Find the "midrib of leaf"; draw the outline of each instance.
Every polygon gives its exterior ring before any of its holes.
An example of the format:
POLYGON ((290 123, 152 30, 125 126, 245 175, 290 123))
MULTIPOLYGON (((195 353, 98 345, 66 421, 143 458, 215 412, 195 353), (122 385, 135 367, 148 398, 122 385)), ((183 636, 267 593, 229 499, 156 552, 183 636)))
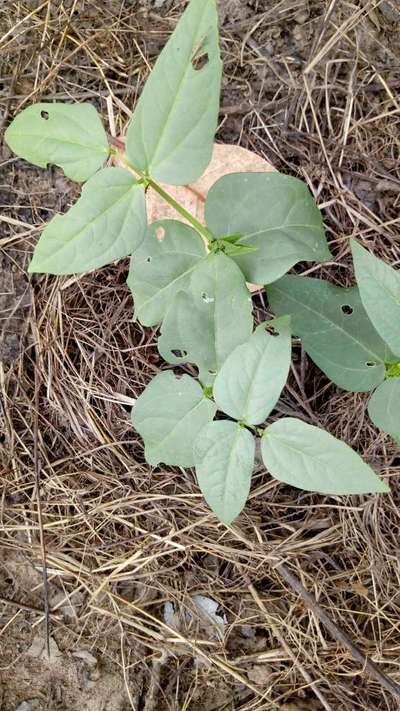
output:
MULTIPOLYGON (((99 144, 86 144, 75 141, 69 140, 65 138, 59 138, 51 136, 42 136, 42 134, 30 133, 26 133, 21 131, 18 135, 27 138, 42 138, 42 143, 38 145, 42 145, 47 141, 51 141, 57 143, 61 143, 71 145, 82 148, 87 148, 97 152, 106 153, 108 154, 109 150, 109 146, 102 146, 99 144)), ((63 161, 63 163, 68 161, 63 161)))
POLYGON ((287 449, 300 455, 303 460, 307 458, 317 462, 321 460, 321 455, 319 454, 314 455, 307 453, 302 450, 287 443, 287 440, 283 437, 269 432, 267 436, 271 437, 280 442, 283 443, 286 448, 287 449))
POLYGON ((203 118, 205 113, 207 113, 209 107, 206 105, 203 111, 200 115, 196 122, 193 124, 188 133, 187 133, 181 138, 175 144, 170 146, 169 151, 170 152, 166 152, 165 156, 162 161, 158 163, 159 167, 169 160, 174 153, 180 145, 186 141, 196 129, 199 124, 203 118))
MULTIPOLYGON (((232 464, 233 458, 233 454, 236 447, 239 435, 241 432, 241 428, 237 425, 232 445, 230 449, 228 460, 228 464, 227 471, 229 472, 232 464)), ((225 485, 224 490, 224 494, 223 498, 224 510, 225 512, 227 501, 227 496, 229 492, 227 492, 227 488, 225 485)), ((225 482, 227 481, 228 477, 225 477, 225 482)))
POLYGON ((218 283, 219 283, 218 276, 218 262, 216 262, 214 272, 214 300, 212 305, 213 307, 213 319, 215 360, 217 371, 221 366, 223 362, 222 355, 222 346, 220 342, 222 342, 222 334, 224 330, 222 327, 220 330, 218 323, 218 318, 217 305, 219 301, 217 297, 218 283), (219 338, 220 333, 221 337, 219 338))
MULTIPOLYGON (((280 225, 274 226, 268 226, 252 232, 246 232, 239 241, 239 244, 251 238, 270 231, 287 229, 290 228, 294 228, 303 227, 316 229, 319 225, 288 224, 287 221, 295 205, 291 205, 286 216, 286 222, 282 222, 280 225)), ((237 215, 241 216, 249 206, 245 203, 251 203, 253 197, 252 194, 246 194, 242 198, 233 210, 233 213, 228 224, 230 233, 235 231, 235 228, 232 224, 232 222, 236 223, 237 219, 237 215)))
MULTIPOLYGON (((322 462, 329 472, 333 472, 332 467, 329 467, 322 457, 324 457, 323 453, 314 455, 312 454, 306 453, 302 450, 292 446, 288 444, 286 440, 278 435, 273 434, 269 433, 269 436, 283 443, 286 448, 290 451, 295 453, 301 456, 305 469, 309 478, 312 479, 312 474, 315 474, 315 470, 311 470, 309 462, 306 460, 310 460, 314 463, 314 467, 322 462)), ((356 454, 353 450, 349 447, 350 451, 356 454)), ((317 476, 319 473, 317 471, 317 476)))
MULTIPOLYGON (((58 251, 62 251, 66 246, 71 244, 87 230, 97 221, 103 218, 106 214, 112 210, 121 202, 127 197, 130 191, 138 186, 138 184, 134 184, 119 198, 111 205, 101 212, 99 213, 78 232, 74 234, 68 239, 68 243, 62 245, 58 251)), ((123 219, 123 225, 125 224, 127 217, 127 212, 123 219)), ((64 215, 60 216, 62 220, 62 218, 68 216, 68 212, 64 215)))
MULTIPOLYGON (((287 222, 290 216, 291 212, 295 209, 299 190, 296 188, 294 198, 290 206, 285 219, 286 221, 277 226, 273 226, 260 229, 253 232, 246 232, 238 242, 242 243, 253 237, 272 231, 277 230, 283 231, 290 228, 296 229, 301 227, 313 229, 313 230, 322 228, 322 217, 320 225, 316 224, 311 225, 299 223, 299 224, 287 222)), ((245 212, 246 203, 251 203, 253 197, 251 193, 249 194, 245 194, 235 208, 229 222, 229 231, 235 231, 235 229, 232 225, 232 221, 236 222, 238 213, 240 215, 245 212)), ((280 190, 280 188, 273 188, 276 190, 280 190)))
MULTIPOLYGON (((177 283, 182 279, 190 274, 198 267, 200 263, 206 259, 208 255, 203 256, 205 257, 199 257, 199 261, 195 264, 188 270, 174 279, 165 286, 160 289, 154 294, 149 297, 140 307, 138 310, 139 311, 150 304, 173 285, 177 283)), ((149 284, 153 286, 150 281, 144 281, 144 280, 138 283, 144 283, 149 284)))
MULTIPOLYGON (((334 326, 351 340, 362 348, 367 354, 375 357, 378 361, 382 363, 382 357, 377 355, 370 349, 368 350, 366 346, 360 341, 343 328, 337 324, 333 321, 325 317, 326 321, 334 326)), ((311 313, 316 316, 323 320, 321 314, 316 311, 299 299, 295 299, 291 296, 286 294, 280 290, 276 285, 275 289, 281 293, 283 293, 286 298, 297 304, 300 302, 303 307, 311 313)))
POLYGON ((250 383, 250 385, 248 389, 244 408, 243 417, 245 417, 247 412, 248 406, 254 390, 255 386, 255 382, 257 378, 259 372, 264 366, 264 359, 269 349, 270 345, 271 344, 267 344, 267 349, 262 352, 261 358, 259 358, 254 372, 254 376, 250 383))
MULTIPOLYGON (((394 301, 395 306, 399 307, 400 303, 398 299, 397 293, 393 292, 390 288, 383 283, 375 276, 370 269, 368 269, 367 278, 369 277, 381 290, 385 292, 388 297, 389 301, 394 301)), ((399 292, 400 290, 400 280, 399 282, 399 292)))
POLYGON ((183 418, 176 422, 172 429, 168 432, 162 440, 157 443, 155 448, 158 449, 173 435, 178 427, 184 423, 186 419, 196 411, 205 400, 203 396, 189 411, 187 411, 183 418))
MULTIPOLYGON (((271 227, 263 228, 257 231, 247 233, 237 241, 240 243, 247 241, 252 238, 272 231, 286 231, 290 229, 307 228, 313 230, 318 230, 320 229, 318 225, 313 225, 298 223, 293 223, 289 224, 284 223, 271 227)), ((302 244, 306 244, 303 241, 302 244)))
MULTIPOLYGON (((169 124, 178 99, 182 90, 183 86, 188 74, 189 70, 193 70, 191 63, 190 58, 185 67, 177 88, 174 99, 172 102, 165 121, 161 131, 154 150, 152 159, 148 167, 149 174, 151 174, 151 168, 156 163, 156 159, 169 124)), ((206 9, 208 9, 209 2, 206 0, 203 7, 203 11, 200 16, 198 23, 199 27, 201 26, 206 9)), ((192 48, 199 35, 198 31, 192 43, 192 48)))
MULTIPOLYGON (((82 121, 72 116, 73 117, 68 117, 68 120, 78 126, 78 130, 80 131, 84 131, 85 133, 85 129, 84 125, 82 128, 82 121)), ((87 134, 90 138, 91 134, 90 128, 86 130, 87 134)), ((104 128, 100 119, 100 125, 103 130, 104 130, 104 128)), ((108 143, 106 134, 103 137, 107 142, 108 143)), ((97 113, 97 118, 99 118, 98 114, 97 113)), ((109 148, 108 144, 106 148, 109 148)))
MULTIPOLYGON (((337 361, 333 360, 326 355, 322 354, 319 350, 312 346, 308 348, 308 344, 305 344, 304 347, 306 351, 308 350, 311 358, 312 354, 316 354, 329 363, 337 367, 338 367, 337 361)), ((353 373, 366 373, 373 369, 365 370, 365 367, 350 367, 340 363, 340 368, 345 371, 353 373)), ((372 356, 379 360, 379 365, 384 369, 384 363, 380 357, 379 359, 371 352, 367 352, 367 354, 372 356)), ((303 345, 306 340, 307 339, 303 339, 303 345)))

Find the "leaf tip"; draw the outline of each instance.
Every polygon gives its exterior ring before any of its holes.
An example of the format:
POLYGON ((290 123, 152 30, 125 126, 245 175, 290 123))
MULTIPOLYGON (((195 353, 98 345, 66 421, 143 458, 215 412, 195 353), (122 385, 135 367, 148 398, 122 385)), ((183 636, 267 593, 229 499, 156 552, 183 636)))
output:
POLYGON ((332 254, 331 252, 328 244, 324 244, 323 250, 321 250, 321 254, 320 261, 323 263, 330 261, 332 258, 332 254))
POLYGON ((391 493, 391 489, 389 485, 384 481, 379 479, 379 485, 377 485, 376 492, 379 493, 391 493))
POLYGON ((151 451, 148 446, 145 445, 144 455, 146 460, 146 461, 150 467, 157 467, 161 462, 160 458, 151 451))
POLYGON ((33 255, 27 270, 28 274, 31 274, 38 273, 38 268, 37 270, 35 256, 33 255))
POLYGON ((350 238, 350 245, 353 256, 356 252, 360 253, 364 251, 364 247, 354 238, 350 238))
POLYGON ((231 526, 231 525, 237 516, 235 516, 232 518, 230 517, 220 516, 217 514, 216 514, 219 519, 224 525, 228 527, 231 526))

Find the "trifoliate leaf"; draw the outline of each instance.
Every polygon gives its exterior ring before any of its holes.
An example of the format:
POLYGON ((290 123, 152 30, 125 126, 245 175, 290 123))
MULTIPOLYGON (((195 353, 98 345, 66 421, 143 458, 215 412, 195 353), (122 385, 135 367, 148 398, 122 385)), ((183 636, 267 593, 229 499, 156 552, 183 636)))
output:
POLYGON ((5 132, 5 141, 14 153, 37 166, 45 168, 50 164, 54 164, 62 168, 66 176, 78 182, 84 182, 103 165, 109 154, 108 140, 99 115, 92 104, 36 103, 18 114, 5 132))
POLYGON ((234 256, 235 261, 243 272, 247 281, 259 284, 268 284, 278 279, 299 261, 326 261, 331 257, 324 233, 322 218, 319 210, 305 183, 295 178, 274 172, 268 173, 239 173, 227 175, 218 180, 210 190, 206 199, 205 214, 208 228, 215 235, 242 234, 241 239, 235 244, 256 248, 252 253, 234 256))
POLYGON ((149 226, 146 237, 141 246, 135 252, 131 260, 131 265, 127 282, 133 294, 135 310, 135 316, 143 325, 150 326, 156 325, 162 321, 176 293, 181 290, 186 291, 189 284, 191 275, 201 259, 206 257, 205 245, 201 237, 190 227, 175 220, 161 220, 149 226))
POLYGON ((225 360, 236 346, 247 341, 251 334, 253 326, 251 298, 242 274, 232 260, 222 254, 212 254, 194 269, 188 290, 177 293, 168 310, 163 322, 158 345, 160 353, 167 362, 177 364, 189 362, 195 364, 199 369, 199 378, 204 385, 210 384, 225 360))
POLYGON ((207 425, 202 429, 195 442, 194 448, 196 472, 200 488, 208 504, 222 522, 228 525, 233 521, 243 508, 249 493, 255 454, 255 441, 251 433, 236 423, 228 421, 216 421, 207 425))
POLYGON ((312 359, 330 379, 342 388, 353 391, 368 391, 382 382, 385 376, 385 363, 393 357, 388 348, 373 327, 363 306, 357 288, 341 288, 322 280, 306 277, 286 276, 267 288, 268 298, 273 312, 278 316, 287 314, 291 316, 293 333, 301 338, 303 347, 312 359))
POLYGON ((263 423, 276 404, 287 379, 291 357, 290 318, 282 318, 260 325, 256 330, 247 343, 237 347, 226 360, 216 378, 213 389, 215 401, 219 409, 234 419, 254 425, 263 423))
POLYGON ((212 420, 216 412, 216 408, 213 402, 205 397, 200 386, 194 379, 187 375, 176 378, 172 371, 167 371, 159 374, 150 382, 135 404, 132 411, 132 421, 135 428, 142 437, 145 443, 145 458, 150 465, 155 466, 160 463, 185 467, 190 467, 194 465, 193 443, 201 429, 212 420))
POLYGON ((29 268, 30 272, 58 274, 67 274, 83 272, 101 267, 117 259, 131 254, 143 241, 146 229, 146 218, 144 189, 129 172, 119 168, 110 168, 99 171, 83 186, 81 196, 75 205, 64 215, 58 215, 52 219, 44 229, 37 245, 29 268))
POLYGON ((396 271, 390 266, 370 253, 354 240, 352 240, 352 250, 356 277, 362 302, 376 330, 394 353, 400 356, 400 271, 396 271))
POLYGON ((388 492, 389 488, 360 457, 353 449, 324 430, 307 424, 295 418, 283 418, 269 426, 265 431, 261 443, 262 456, 265 466, 272 476, 278 480, 304 490, 337 495, 370 493, 375 492, 388 492))
POLYGON ((174 184, 187 184, 199 177, 211 159, 214 135, 217 125, 221 76, 221 63, 218 42, 218 20, 215 0, 191 0, 169 41, 160 54, 144 88, 134 112, 127 134, 127 154, 133 165, 160 182, 174 184))
POLYGON ((393 377, 386 380, 375 390, 370 399, 368 407, 368 412, 371 419, 376 426, 391 436, 400 443, 400 377, 393 377))

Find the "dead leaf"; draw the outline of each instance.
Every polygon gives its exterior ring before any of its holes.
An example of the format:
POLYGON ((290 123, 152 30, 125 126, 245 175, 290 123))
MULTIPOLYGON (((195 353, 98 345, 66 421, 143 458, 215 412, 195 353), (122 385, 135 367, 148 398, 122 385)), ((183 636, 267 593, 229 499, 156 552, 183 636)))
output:
POLYGON ((195 595, 190 598, 194 608, 195 614, 191 610, 187 609, 181 617, 174 607, 171 602, 167 601, 164 606, 164 620, 171 628, 180 630, 182 623, 189 625, 193 622, 197 622, 202 630, 206 634, 209 639, 219 638, 223 638, 224 629, 227 623, 226 615, 217 615, 217 610, 219 606, 217 602, 203 595, 195 595))
POLYGON ((227 623, 227 619, 225 615, 222 616, 217 614, 217 610, 219 606, 217 602, 208 597, 201 595, 196 595, 191 598, 198 613, 204 627, 208 632, 209 639, 215 638, 213 637, 223 638, 224 629, 227 623))
POLYGON ((365 596, 369 594, 369 590, 366 586, 359 582, 356 582, 351 584, 351 589, 354 593, 365 596))
MULTIPOLYGON (((195 182, 189 185, 183 186, 168 185, 162 184, 163 188, 177 201, 199 221, 204 224, 204 206, 209 189, 217 180, 227 174, 238 172, 270 172, 275 170, 274 166, 263 158, 245 148, 235 145, 215 143, 211 161, 203 175, 195 182)), ((152 189, 148 189, 146 195, 147 214, 149 223, 162 219, 182 219, 173 208, 169 205, 152 189)), ((261 286, 249 284, 250 291, 257 291, 261 286)), ((120 161, 114 159, 115 165, 122 165, 120 161)), ((117 142, 121 143, 123 139, 119 138, 117 142)))
MULTIPOLYGON (((187 186, 173 186, 163 185, 162 187, 202 223, 204 223, 204 205, 209 189, 218 179, 227 174, 238 172, 269 172, 274 170, 273 166, 255 153, 236 145, 220 144, 214 144, 212 159, 205 172, 197 181, 187 186)), ((166 204, 158 194, 150 189, 147 198, 148 221, 152 222, 159 219, 172 218, 177 218, 177 213, 173 208, 166 204)))
POLYGON ((179 615, 175 610, 173 605, 170 601, 166 601, 164 605, 164 621, 167 625, 173 629, 179 630, 181 625, 180 626, 181 621, 179 615))

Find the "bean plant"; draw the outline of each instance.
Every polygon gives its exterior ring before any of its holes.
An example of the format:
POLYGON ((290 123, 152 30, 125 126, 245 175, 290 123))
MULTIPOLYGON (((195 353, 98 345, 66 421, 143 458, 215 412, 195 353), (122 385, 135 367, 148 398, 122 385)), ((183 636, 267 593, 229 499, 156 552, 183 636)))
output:
POLYGON ((278 480, 306 490, 335 495, 388 491, 388 487, 353 449, 326 432, 295 417, 272 417, 288 375, 291 359, 291 315, 295 334, 302 336, 305 349, 335 382, 344 387, 363 390, 379 385, 369 407, 376 423, 388 416, 397 434, 398 426, 387 405, 400 380, 384 380, 400 351, 399 279, 355 243, 354 250, 359 289, 343 290, 315 279, 284 275, 298 262, 323 262, 331 259, 320 212, 304 182, 279 173, 227 173, 210 188, 205 205, 205 224, 201 223, 170 195, 164 185, 187 185, 200 177, 210 162, 217 125, 222 67, 219 48, 216 0, 191 0, 148 78, 127 129, 125 152, 111 146, 96 109, 91 104, 37 103, 18 114, 6 132, 6 142, 17 155, 42 168, 54 163, 72 180, 83 183, 80 199, 64 215, 57 215, 44 227, 28 271, 61 275, 97 269, 120 258, 131 256, 128 284, 132 292, 136 319, 145 326, 159 328, 158 349, 168 366, 181 366, 178 373, 166 365, 138 398, 132 412, 133 424, 144 440, 146 461, 152 466, 167 465, 195 467, 199 486, 211 508, 223 523, 230 524, 245 505, 254 466, 256 439, 261 439, 261 454, 267 471, 278 480), (254 326, 248 282, 266 285, 276 318, 254 326), (176 210, 177 218, 146 224, 146 192, 153 191, 176 210), (373 285, 368 275, 371 270, 376 277, 373 285), (109 164, 117 156, 119 167, 109 164))

